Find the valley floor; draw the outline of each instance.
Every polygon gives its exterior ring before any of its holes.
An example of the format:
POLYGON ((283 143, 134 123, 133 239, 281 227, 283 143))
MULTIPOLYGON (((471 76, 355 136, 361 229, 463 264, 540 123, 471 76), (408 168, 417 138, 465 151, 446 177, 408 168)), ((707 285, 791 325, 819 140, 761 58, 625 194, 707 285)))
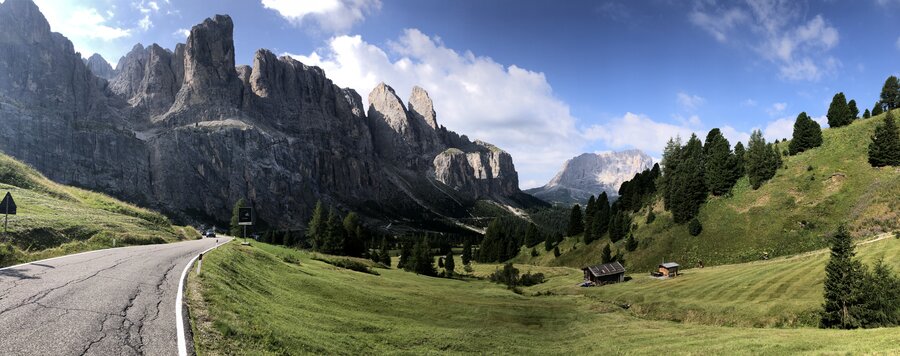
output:
MULTIPOLYGON (((546 283, 525 289, 522 296, 487 281, 472 279, 457 280, 430 278, 394 269, 375 269, 379 275, 351 271, 313 260, 311 253, 256 243, 251 248, 233 243, 206 256, 201 276, 192 275, 188 286, 198 354, 205 355, 256 354, 418 354, 441 353, 540 354, 673 354, 900 353, 900 328, 846 331, 807 328, 764 328, 751 326, 805 325, 821 301, 822 268, 826 255, 813 253, 806 256, 755 263, 685 271, 685 276, 666 281, 650 280, 641 275, 624 284, 597 288, 575 288, 582 272, 571 268, 519 266, 523 272, 530 269, 550 276, 546 283), (623 301, 635 305, 626 310, 617 305, 623 301)), ((859 248, 866 261, 882 256, 896 266, 900 252, 900 240, 889 238, 859 248)), ((475 265, 476 276, 492 272, 497 265, 475 265)))

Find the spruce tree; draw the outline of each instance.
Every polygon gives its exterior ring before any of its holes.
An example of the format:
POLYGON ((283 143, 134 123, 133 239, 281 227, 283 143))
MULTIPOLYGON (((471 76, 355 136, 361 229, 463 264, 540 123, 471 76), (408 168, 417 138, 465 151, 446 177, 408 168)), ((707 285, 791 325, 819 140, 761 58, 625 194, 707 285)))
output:
POLYGON ((289 247, 293 247, 295 244, 295 242, 292 235, 290 230, 286 230, 284 233, 282 241, 284 246, 289 247))
POLYGON ((900 108, 900 82, 897 77, 892 75, 893 76, 888 77, 882 89, 880 97, 883 104, 886 108, 886 110, 891 110, 895 109, 900 108))
POLYGON ((735 182, 735 175, 736 163, 731 150, 730 144, 718 128, 714 128, 708 134, 705 142, 703 146, 704 158, 704 173, 705 183, 711 193, 716 196, 720 196, 730 191, 735 182))
POLYGON ((576 204, 571 209, 569 224, 567 230, 567 236, 574 236, 580 234, 584 231, 583 219, 580 205, 576 204))
POLYGON ((427 237, 424 237, 417 242, 413 249, 413 257, 411 261, 412 266, 411 270, 417 274, 429 276, 435 276, 437 272, 434 265, 434 258, 431 252, 427 237))
POLYGON ((247 206, 246 205, 245 200, 242 198, 235 203, 233 207, 232 216, 230 222, 230 228, 229 232, 231 236, 238 237, 242 237, 242 227, 239 223, 239 209, 247 206))
POLYGON ((545 236, 545 240, 544 245, 545 251, 549 251, 553 248, 555 241, 555 239, 552 234, 548 234, 545 236))
POLYGON ((760 130, 754 130, 748 142, 747 161, 746 169, 752 188, 757 189, 766 181, 770 179, 774 176, 777 169, 777 163, 773 155, 773 151, 765 141, 760 130))
POLYGON ((848 109, 850 113, 851 120, 855 120, 859 118, 859 110, 857 106, 857 104, 855 100, 851 99, 848 103, 848 109))
POLYGON ((871 113, 871 117, 872 115, 873 117, 881 114, 884 112, 882 103, 881 101, 877 101, 874 106, 871 113))
POLYGON ((666 210, 672 211, 675 204, 675 197, 677 188, 676 175, 677 170, 682 160, 681 150, 682 150, 681 138, 677 136, 674 138, 670 138, 663 152, 662 159, 663 172, 660 180, 663 196, 664 206, 666 210))
POLYGON ((383 238, 380 247, 379 262, 389 267, 391 266, 391 261, 389 251, 389 247, 386 238, 383 238))
POLYGON ((702 231, 702 225, 700 221, 696 217, 692 219, 688 225, 688 230, 691 236, 698 236, 702 231))
POLYGON ((329 213, 325 228, 325 234, 321 252, 329 254, 343 254, 344 236, 344 229, 340 217, 334 209, 331 209, 329 213))
POLYGON ((536 245, 541 242, 540 235, 537 226, 533 223, 529 223, 526 228, 525 237, 525 245, 528 247, 532 247, 536 245))
POLYGON ((871 113, 870 113, 869 109, 867 109, 864 111, 863 118, 866 119, 867 119, 871 117, 871 113))
POLYGON ((463 245, 463 249, 461 258, 463 265, 469 265, 473 257, 471 238, 466 238, 463 245))
POLYGON ((700 207, 705 201, 708 194, 708 190, 705 184, 703 161, 703 149, 702 144, 696 135, 692 135, 685 146, 680 151, 681 157, 678 168, 674 170, 670 190, 672 207, 667 206, 672 212, 674 221, 679 224, 687 222, 699 212, 700 207))
POLYGON ((307 240, 311 243, 313 250, 318 251, 322 249, 324 242, 324 238, 326 217, 325 209, 320 199, 316 204, 310 221, 306 233, 307 240))
POLYGON ((452 250, 450 250, 447 254, 444 259, 444 267, 445 271, 448 276, 453 276, 455 268, 455 264, 454 257, 452 250))
POLYGON ((827 113, 827 119, 830 127, 839 127, 849 125, 852 121, 850 110, 846 98, 841 91, 834 96, 827 113))
POLYGON ((789 145, 789 151, 791 155, 797 154, 813 148, 821 146, 823 139, 820 125, 810 118, 805 112, 801 112, 798 116, 795 122, 794 127, 793 137, 789 145))
POLYGON ((862 265, 854 259, 854 244, 850 235, 846 228, 842 225, 831 239, 831 254, 825 270, 824 303, 820 326, 824 328, 853 329, 861 326, 859 318, 861 313, 863 298, 861 289, 864 276, 862 265))
POLYGON ((555 246, 553 250, 554 255, 555 257, 559 257, 561 254, 559 250, 558 246, 555 246))
POLYGON ((736 181, 741 177, 745 176, 746 156, 746 150, 743 144, 740 141, 735 144, 734 148, 735 166, 735 173, 736 177, 733 179, 736 181))
POLYGON ((594 220, 591 225, 593 240, 599 239, 608 232, 610 216, 610 206, 608 196, 606 192, 601 192, 595 203, 596 209, 594 216, 594 220))
POLYGON ((884 259, 880 259, 875 262, 874 267, 871 272, 867 274, 864 284, 865 298, 863 302, 863 314, 861 318, 861 326, 865 328, 888 327, 900 325, 900 279, 894 273, 889 265, 885 264, 884 259))
POLYGON ((402 242, 401 249, 398 263, 397 268, 407 270, 411 267, 412 251, 411 242, 407 240, 402 242))
POLYGON ((348 256, 359 257, 363 254, 365 249, 363 236, 361 235, 362 231, 359 221, 358 215, 354 212, 350 212, 342 221, 342 225, 344 229, 343 233, 343 237, 342 249, 344 254, 348 256))
POLYGON ((610 244, 606 244, 602 250, 601 255, 601 263, 609 263, 613 261, 613 258, 611 249, 610 244))
POLYGON ((900 133, 897 126, 892 112, 888 111, 886 115, 884 122, 876 127, 869 146, 869 156, 868 161, 873 167, 894 166, 900 166, 900 133))
POLYGON ((596 200, 594 195, 591 195, 585 208, 584 213, 584 218, 583 216, 584 224, 585 230, 592 222, 593 217, 596 212, 597 207, 596 204, 596 200))
POLYGON ((638 243, 634 236, 630 234, 628 238, 626 239, 625 246, 626 250, 630 252, 635 251, 638 246, 638 243))

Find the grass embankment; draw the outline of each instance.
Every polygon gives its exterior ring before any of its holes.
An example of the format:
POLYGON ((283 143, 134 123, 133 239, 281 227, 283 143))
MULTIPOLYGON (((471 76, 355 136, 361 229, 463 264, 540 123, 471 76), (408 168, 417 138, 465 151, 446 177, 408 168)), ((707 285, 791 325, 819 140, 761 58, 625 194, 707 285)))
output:
POLYGON ((0 267, 83 251, 112 247, 115 241, 115 246, 161 243, 185 239, 199 238, 199 234, 192 228, 174 227, 164 215, 113 199, 106 195, 55 183, 40 174, 32 168, 5 155, 0 152, 0 197, 10 191, 17 205, 17 215, 9 215, 9 235, 4 239, 0 239, 0 267))
MULTIPOLYGON (((716 285, 718 279, 745 270, 764 286, 771 275, 766 266, 786 264, 777 270, 794 268, 793 263, 811 264, 808 260, 778 261, 688 271, 683 278, 667 281, 633 281, 616 286, 597 288, 575 288, 572 281, 580 279, 580 271, 566 268, 529 267, 551 276, 549 282, 524 289, 522 296, 483 280, 454 280, 425 277, 394 269, 378 269, 379 275, 354 272, 312 259, 309 253, 257 243, 250 247, 232 243, 209 254, 204 260, 202 277, 190 276, 189 293, 195 325, 195 341, 200 355, 263 354, 416 354, 439 353, 535 354, 684 353, 716 354, 751 353, 847 353, 900 352, 900 329, 841 331, 806 328, 778 329, 716 326, 647 319, 641 314, 604 301, 609 293, 617 295, 638 294, 649 300, 681 290, 714 307, 716 301, 702 298, 719 291, 732 293, 731 287, 716 285), (532 296, 549 290, 555 294, 547 296, 532 296)), ((491 273, 496 265, 476 265, 475 274, 491 273)), ((814 286, 798 294, 822 295, 814 286)), ((890 240, 890 251, 900 250, 900 241, 890 240)), ((780 283, 772 285, 772 296, 780 289, 780 283)), ((821 274, 821 268, 810 268, 810 274, 821 274)), ((734 299, 723 295, 719 301, 734 299)), ((791 281, 785 275, 778 280, 791 281)))
MULTIPOLYGON (((776 176, 757 190, 752 190, 746 177, 739 180, 729 196, 709 198, 698 214, 704 228, 700 236, 690 236, 686 225, 673 224, 671 213, 664 211, 661 201, 656 201, 652 208, 657 218, 652 223, 646 224, 647 207, 635 215, 633 221, 637 226, 634 235, 640 244, 637 250, 626 254, 627 267, 632 270, 649 271, 663 260, 695 265, 701 260, 708 266, 760 260, 766 252, 770 257, 791 255, 826 247, 828 237, 844 222, 855 237, 865 237, 900 228, 900 169, 895 167, 873 168, 868 163, 868 145, 875 126, 884 121, 884 114, 871 119, 859 120, 848 126, 823 130, 823 145, 795 156, 784 156, 784 168, 778 170, 776 176)), ((594 254, 582 249, 583 243, 572 252, 570 242, 560 248, 563 255, 558 259, 534 259, 536 263, 579 267, 598 262, 600 249, 609 240, 605 239, 587 246, 594 254)), ((530 256, 524 252, 516 261, 530 261, 530 256)), ((616 243, 616 249, 624 249, 624 240, 616 243)), ((788 142, 779 144, 780 150, 787 149, 788 142)))

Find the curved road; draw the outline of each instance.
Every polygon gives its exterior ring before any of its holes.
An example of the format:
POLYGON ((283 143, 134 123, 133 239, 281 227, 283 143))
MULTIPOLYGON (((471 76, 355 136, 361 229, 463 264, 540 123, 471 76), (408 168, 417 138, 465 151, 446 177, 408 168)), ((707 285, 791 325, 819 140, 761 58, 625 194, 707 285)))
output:
MULTIPOLYGON (((215 238, 160 245, 139 246, 102 250, 68 256, 0 269, 0 355, 177 355, 175 301, 180 277, 188 262, 199 253, 217 245, 215 238)), ((231 239, 219 237, 218 243, 223 244, 231 239)))

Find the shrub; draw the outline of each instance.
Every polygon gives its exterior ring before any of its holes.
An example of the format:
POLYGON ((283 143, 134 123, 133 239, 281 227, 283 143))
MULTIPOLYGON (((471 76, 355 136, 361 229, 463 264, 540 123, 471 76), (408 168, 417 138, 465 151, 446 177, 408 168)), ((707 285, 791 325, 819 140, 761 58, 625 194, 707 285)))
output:
POLYGON ((376 275, 380 274, 371 269, 366 264, 352 259, 342 258, 329 259, 318 256, 316 256, 312 259, 319 261, 327 263, 336 267, 347 269, 359 272, 371 274, 376 275))
POLYGON ((698 236, 702 231, 702 225, 700 221, 696 218, 695 218, 690 221, 690 222, 688 226, 688 230, 691 235, 694 236, 698 236))
MULTIPOLYGON (((488 277, 493 282, 506 285, 508 289, 517 290, 519 286, 533 286, 544 282, 546 277, 541 273, 526 273, 520 276, 519 274, 519 270, 510 263, 506 263, 503 268, 497 270, 488 277)), ((517 293, 521 294, 521 289, 517 293)))
POLYGON ((532 248, 531 252, 531 256, 534 257, 540 256, 539 255, 539 253, 535 250, 537 249, 532 248))

